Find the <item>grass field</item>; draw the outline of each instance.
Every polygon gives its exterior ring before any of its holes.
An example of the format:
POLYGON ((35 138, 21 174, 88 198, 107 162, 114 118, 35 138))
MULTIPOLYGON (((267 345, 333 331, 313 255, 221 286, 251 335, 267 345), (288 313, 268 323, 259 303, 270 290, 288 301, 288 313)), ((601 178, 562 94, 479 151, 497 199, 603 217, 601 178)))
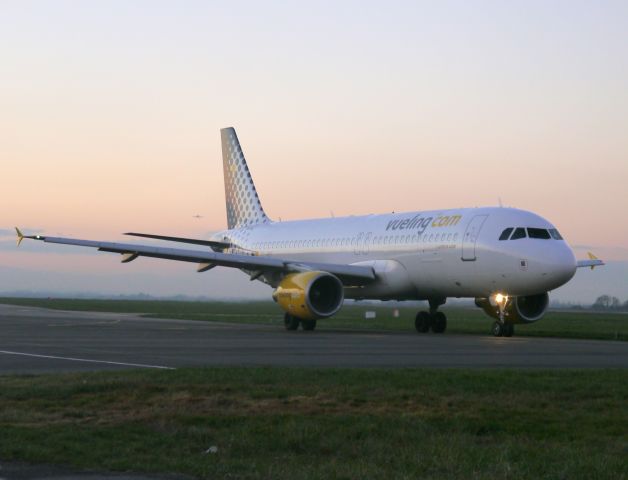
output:
MULTIPOLYGON (((145 314, 154 317, 229 322, 270 324, 282 328, 282 310, 271 301, 263 302, 189 302, 167 301, 99 300, 0 298, 0 303, 6 303, 69 310, 120 312, 145 314)), ((628 341, 628 314, 550 311, 542 320, 530 325, 520 325, 516 327, 516 335, 620 340, 628 341)), ((413 331, 416 312, 427 307, 402 307, 398 318, 393 317, 393 307, 384 305, 368 306, 349 303, 332 319, 319 320, 317 330, 352 329, 400 330, 413 331), (363 319, 366 310, 376 311, 376 319, 363 319)), ((489 334, 492 320, 477 308, 444 307, 443 311, 448 315, 448 333, 489 334)))
POLYGON ((108 470, 184 473, 203 478, 346 479, 371 478, 498 479, 622 479, 628 476, 628 370, 593 371, 546 371, 386 370, 247 368, 212 368, 165 371, 135 371, 24 377, 0 377, 0 458, 108 470), (207 452, 215 445, 216 453, 207 452))

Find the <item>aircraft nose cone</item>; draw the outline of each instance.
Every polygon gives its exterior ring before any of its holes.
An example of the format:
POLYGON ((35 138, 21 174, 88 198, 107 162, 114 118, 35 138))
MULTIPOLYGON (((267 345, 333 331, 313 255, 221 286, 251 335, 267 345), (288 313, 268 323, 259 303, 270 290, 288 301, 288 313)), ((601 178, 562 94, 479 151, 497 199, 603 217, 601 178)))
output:
POLYGON ((551 249, 548 256, 548 272, 556 286, 555 288, 568 282, 575 274, 577 267, 577 263, 574 255, 571 249, 566 245, 560 245, 560 247, 555 249, 551 249))

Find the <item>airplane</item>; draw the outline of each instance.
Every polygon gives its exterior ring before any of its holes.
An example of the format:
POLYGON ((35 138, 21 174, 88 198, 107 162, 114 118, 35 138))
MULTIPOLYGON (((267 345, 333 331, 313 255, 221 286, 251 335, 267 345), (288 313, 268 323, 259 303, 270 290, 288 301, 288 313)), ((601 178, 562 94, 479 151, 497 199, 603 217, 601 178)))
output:
POLYGON ((333 317, 341 308, 345 299, 406 300, 428 300, 429 310, 417 312, 414 325, 418 332, 443 333, 447 327, 447 317, 438 309, 449 298, 473 298, 477 306, 493 319, 492 335, 512 337, 515 324, 529 324, 542 319, 549 305, 549 292, 567 283, 574 275, 578 267, 597 267, 605 263, 589 252, 589 259, 576 261, 574 253, 553 224, 533 212, 505 207, 468 208, 274 222, 265 214, 234 127, 221 129, 222 154, 227 220, 227 229, 214 234, 208 239, 201 239, 132 232, 124 235, 202 246, 204 250, 166 247, 24 234, 16 227, 18 246, 24 238, 43 242, 96 248, 101 251, 121 254, 123 263, 128 263, 141 256, 196 263, 198 272, 205 272, 217 266, 237 268, 248 274, 251 280, 262 281, 273 289, 272 297, 283 310, 285 330, 315 330, 318 320, 333 317))

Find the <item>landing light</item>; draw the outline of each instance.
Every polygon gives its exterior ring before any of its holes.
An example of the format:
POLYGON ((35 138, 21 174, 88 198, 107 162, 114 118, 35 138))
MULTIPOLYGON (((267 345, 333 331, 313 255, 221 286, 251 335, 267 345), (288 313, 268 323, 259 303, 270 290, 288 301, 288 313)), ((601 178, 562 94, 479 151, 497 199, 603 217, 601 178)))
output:
POLYGON ((508 297, 500 293, 499 293, 495 295, 495 302, 500 305, 504 303, 508 300, 508 297))

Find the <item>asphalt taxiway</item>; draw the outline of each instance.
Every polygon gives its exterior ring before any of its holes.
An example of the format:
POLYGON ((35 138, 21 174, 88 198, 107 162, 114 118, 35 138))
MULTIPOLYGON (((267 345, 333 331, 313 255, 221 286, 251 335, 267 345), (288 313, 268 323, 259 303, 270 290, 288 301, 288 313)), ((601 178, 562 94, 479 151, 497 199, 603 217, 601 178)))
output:
POLYGON ((321 329, 314 332, 288 332, 277 326, 251 325, 145 318, 132 314, 57 311, 31 307, 0 305, 0 374, 82 371, 134 368, 172 369, 191 366, 253 366, 318 367, 435 367, 586 368, 628 367, 628 342, 521 337, 499 338, 489 336, 417 334, 413 331, 393 333, 389 332, 335 331, 321 329))

